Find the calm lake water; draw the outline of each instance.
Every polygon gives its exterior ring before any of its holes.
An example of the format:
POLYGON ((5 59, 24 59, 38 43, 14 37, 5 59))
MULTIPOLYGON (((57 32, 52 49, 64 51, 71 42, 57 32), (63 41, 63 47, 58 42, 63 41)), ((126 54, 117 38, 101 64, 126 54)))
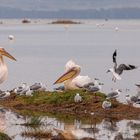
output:
MULTIPOLYGON (((67 28, 63 25, 51 25, 49 20, 39 21, 38 19, 38 23, 25 24, 21 24, 19 20, 9 21, 11 20, 4 20, 4 24, 0 25, 0 44, 17 59, 17 62, 9 61, 6 57, 5 60, 9 69, 9 73, 7 81, 1 85, 1 90, 10 90, 24 82, 26 82, 30 85, 36 82, 40 82, 48 84, 48 90, 53 90, 54 86, 53 85, 54 81, 64 72, 64 66, 67 61, 71 59, 81 66, 81 75, 87 75, 93 78, 99 78, 104 84, 102 91, 107 93, 111 91, 111 88, 116 89, 118 88, 124 90, 120 98, 121 101, 125 102, 124 98, 126 93, 126 87, 131 90, 127 92, 132 95, 136 94, 136 88, 134 84, 136 83, 140 84, 140 69, 135 70, 126 72, 122 75, 122 80, 115 83, 111 82, 112 74, 106 74, 107 69, 113 66, 112 59, 112 55, 115 49, 119 50, 117 58, 118 63, 134 64, 135 65, 140 66, 140 20, 129 20, 125 21, 121 20, 111 20, 107 21, 99 20, 92 20, 80 21, 84 24, 71 25, 67 28), (8 35, 11 34, 15 36, 15 39, 12 41, 8 40, 8 35), (118 30, 115 30, 117 26, 118 30)), ((79 134, 82 132, 83 135, 96 138, 100 140, 113 139, 117 133, 121 131, 125 138, 133 138, 134 133, 138 131, 134 129, 128 124, 139 123, 139 121, 133 121, 123 120, 119 122, 111 122, 106 118, 100 123, 95 126, 99 129, 99 133, 93 133, 91 129, 85 129, 90 128, 94 125, 87 123, 83 122, 77 119, 73 120, 69 124, 63 121, 59 121, 56 117, 55 126, 57 123, 57 128, 66 128, 66 124, 72 126, 71 130, 73 130, 79 134), (113 123, 114 130, 108 128, 112 126, 113 123), (78 123, 78 127, 74 125, 76 121, 78 123), (105 127, 107 123, 109 126, 105 127), (123 128, 119 126, 123 126, 123 128)), ((23 139, 20 135, 20 132, 26 129, 22 126, 16 125, 13 124, 17 123, 17 115, 10 111, 6 111, 1 113, 0 117, 4 117, 5 121, 4 125, 7 126, 3 129, 8 135, 13 136, 15 135, 14 139, 18 140, 23 139), (8 116, 10 116, 10 120, 6 121, 8 116)), ((18 119, 18 123, 26 120, 22 117, 18 119)))
POLYGON ((17 62, 13 62, 8 60, 7 58, 5 59, 9 69, 9 73, 7 81, 0 86, 2 90, 12 89, 17 86, 24 82, 26 82, 30 85, 36 82, 42 82, 48 84, 48 90, 53 90, 54 86, 53 85, 54 81, 64 72, 64 66, 68 60, 72 59, 81 66, 81 75, 87 75, 92 78, 98 78, 105 84, 102 88, 102 92, 110 92, 111 88, 116 89, 118 88, 123 90, 122 96, 119 98, 123 99, 126 93, 125 89, 127 88, 130 89, 129 94, 135 94, 136 90, 135 83, 140 83, 140 79, 139 77, 140 73, 139 69, 123 73, 122 80, 115 83, 111 81, 112 76, 111 73, 106 73, 107 69, 113 67, 112 59, 112 55, 115 49, 119 50, 117 58, 118 63, 134 64, 135 65, 140 66, 140 24, 140 20, 129 20, 125 21, 121 20, 112 20, 106 21, 98 20, 86 20, 80 21, 84 24, 70 25, 68 29, 63 25, 57 25, 47 24, 51 22, 47 20, 42 21, 37 20, 37 23, 27 24, 21 24, 19 20, 5 20, 4 24, 0 25, 0 44, 14 56, 17 60, 17 62), (9 34, 13 34, 15 36, 15 40, 11 41, 7 39, 9 34), (115 31, 116 26, 119 30, 115 31))

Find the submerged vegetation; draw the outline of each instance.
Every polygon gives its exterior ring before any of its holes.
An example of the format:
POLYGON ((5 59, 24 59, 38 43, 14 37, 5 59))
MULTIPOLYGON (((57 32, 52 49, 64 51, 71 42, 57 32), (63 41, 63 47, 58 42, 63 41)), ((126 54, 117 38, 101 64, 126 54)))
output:
POLYGON ((51 132, 47 132, 40 130, 33 131, 32 129, 32 131, 30 130, 31 131, 26 131, 21 133, 22 136, 25 137, 36 138, 40 139, 41 138, 45 138, 46 139, 47 138, 51 138, 52 136, 51 132))
POLYGON ((0 140, 12 140, 7 134, 0 132, 0 140))
POLYGON ((26 123, 22 124, 23 125, 27 127, 38 127, 42 125, 44 123, 41 122, 41 118, 36 116, 35 117, 31 117, 26 123))

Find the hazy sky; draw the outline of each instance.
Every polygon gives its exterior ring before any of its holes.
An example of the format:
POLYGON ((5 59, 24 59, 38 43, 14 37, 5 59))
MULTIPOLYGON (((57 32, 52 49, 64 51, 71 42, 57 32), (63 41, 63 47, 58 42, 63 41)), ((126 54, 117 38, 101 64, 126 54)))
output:
POLYGON ((15 8, 17 8, 29 10, 45 10, 54 11, 66 9, 75 9, 73 10, 80 9, 88 9, 103 8, 126 7, 140 7, 140 0, 0 0, 0 6, 15 8))

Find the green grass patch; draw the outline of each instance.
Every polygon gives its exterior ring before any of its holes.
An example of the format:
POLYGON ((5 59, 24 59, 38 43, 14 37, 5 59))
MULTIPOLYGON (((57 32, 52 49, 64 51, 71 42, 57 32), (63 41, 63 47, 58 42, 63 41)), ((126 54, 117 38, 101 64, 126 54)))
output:
MULTIPOLYGON (((75 97, 76 93, 79 93, 82 98, 82 101, 89 101, 94 95, 91 93, 85 93, 84 91, 80 90, 69 90, 71 91, 59 92, 39 92, 39 91, 34 93, 32 97, 20 96, 16 97, 16 100, 19 100, 20 102, 28 105, 29 104, 46 104, 44 103, 53 104, 57 104, 66 103, 64 102, 69 103, 73 103, 74 101, 74 95, 75 97)), ((106 96, 105 95, 105 94, 99 92, 95 94, 100 97, 101 97, 102 100, 104 100, 106 96)))
POLYGON ((12 140, 7 134, 0 132, 0 140, 12 140))

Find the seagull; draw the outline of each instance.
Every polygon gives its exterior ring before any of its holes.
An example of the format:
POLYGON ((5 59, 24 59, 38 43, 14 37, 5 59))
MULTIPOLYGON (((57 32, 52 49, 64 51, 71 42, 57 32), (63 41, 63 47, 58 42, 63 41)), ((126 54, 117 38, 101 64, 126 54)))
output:
POLYGON ((31 90, 36 91, 46 91, 46 85, 45 85, 41 83, 36 83, 31 86, 30 87, 31 90))
POLYGON ((27 90, 25 95, 28 96, 33 96, 33 93, 32 95, 33 91, 34 90, 30 90, 30 88, 27 90))
POLYGON ((135 96, 130 96, 128 93, 126 96, 126 100, 128 104, 132 104, 140 101, 139 97, 137 95, 135 96))
POLYGON ((77 102, 81 102, 82 101, 82 97, 78 94, 80 93, 76 93, 75 98, 74 96, 74 101, 77 102))
POLYGON ((5 56, 11 59, 12 60, 16 61, 16 59, 11 55, 3 48, 0 48, 0 85, 2 83, 7 79, 8 69, 4 61, 3 56, 5 56))
POLYGON ((22 83, 19 87, 15 88, 14 91, 17 95, 26 95, 26 93, 29 89, 29 85, 28 87, 27 83, 22 83))
POLYGON ((105 101, 102 103, 102 107, 103 109, 107 109, 111 108, 111 104, 112 106, 111 102, 107 101, 105 101))
POLYGON ((10 92, 9 91, 5 91, 5 92, 0 93, 0 99, 2 99, 6 98, 10 96, 10 92))
POLYGON ((58 86, 60 87, 54 88, 55 91, 62 92, 65 90, 64 86, 58 86))
POLYGON ((123 64, 119 64, 121 65, 117 66, 116 55, 117 57, 117 50, 115 50, 113 54, 113 58, 114 68, 110 68, 107 72, 108 74, 108 72, 112 72, 113 76, 112 81, 116 82, 116 78, 117 80, 121 80, 120 74, 121 75, 122 74, 124 70, 132 70, 138 68, 136 66, 132 65, 128 64, 130 65, 123 64))
POLYGON ((73 61, 71 60, 67 62, 65 66, 65 72, 59 79, 58 77, 58 81, 57 79, 54 84, 64 83, 65 90, 68 90, 79 89, 79 87, 84 87, 82 86, 88 83, 92 82, 92 79, 87 76, 81 76, 79 75, 81 70, 81 69, 82 68, 73 61))
POLYGON ((10 40, 14 40, 15 36, 14 38, 14 35, 9 35, 8 38, 10 40))
POLYGON ((135 84, 137 87, 137 96, 140 96, 140 84, 135 84))
POLYGON ((95 93, 95 97, 96 97, 96 93, 100 91, 102 89, 101 85, 103 85, 103 83, 98 83, 97 79, 96 81, 95 79, 94 85, 95 86, 91 85, 87 88, 86 87, 86 91, 90 92, 91 93, 95 93))
POLYGON ((116 89, 116 90, 110 93, 109 92, 106 98, 107 99, 113 99, 118 97, 122 91, 120 89, 116 89))

